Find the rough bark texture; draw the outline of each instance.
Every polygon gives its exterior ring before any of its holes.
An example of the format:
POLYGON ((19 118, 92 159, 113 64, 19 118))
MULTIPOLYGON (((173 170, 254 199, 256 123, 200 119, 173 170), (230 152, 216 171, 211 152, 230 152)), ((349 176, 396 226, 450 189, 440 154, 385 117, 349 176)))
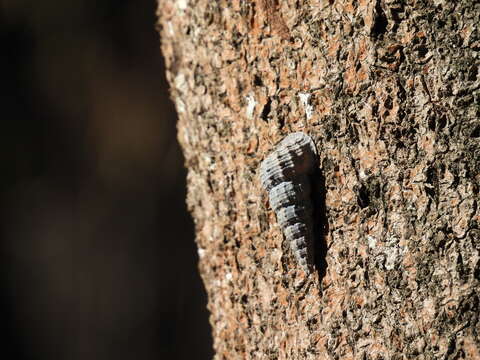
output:
POLYGON ((480 6, 477 1, 421 0, 355 0, 305 1, 245 0, 223 1, 199 0, 161 0, 158 11, 162 42, 172 94, 179 116, 178 130, 188 169, 188 203, 196 225, 200 272, 208 293, 216 359, 480 359, 480 230, 479 189, 480 177, 479 40, 480 6), (317 233, 317 271, 308 276, 297 264, 281 232, 258 179, 258 165, 280 139, 295 130, 311 134, 319 150, 319 172, 316 177, 321 188, 315 193, 317 233))

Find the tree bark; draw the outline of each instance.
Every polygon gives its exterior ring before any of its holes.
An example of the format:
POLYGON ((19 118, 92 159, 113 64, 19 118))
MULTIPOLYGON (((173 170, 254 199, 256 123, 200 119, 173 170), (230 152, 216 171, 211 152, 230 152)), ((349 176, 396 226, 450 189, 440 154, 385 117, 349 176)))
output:
POLYGON ((480 273, 480 227, 479 192, 480 176, 479 39, 480 7, 477 1, 419 0, 313 0, 307 1, 245 0, 223 1, 199 0, 161 0, 158 9, 162 45, 172 97, 178 113, 178 138, 184 152, 188 174, 188 205, 195 222, 200 272, 208 294, 216 359, 480 359, 479 287, 480 273), (307 133, 315 140, 319 156, 315 179, 316 271, 308 275, 299 267, 279 227, 258 178, 259 164, 279 141, 294 130, 307 133))

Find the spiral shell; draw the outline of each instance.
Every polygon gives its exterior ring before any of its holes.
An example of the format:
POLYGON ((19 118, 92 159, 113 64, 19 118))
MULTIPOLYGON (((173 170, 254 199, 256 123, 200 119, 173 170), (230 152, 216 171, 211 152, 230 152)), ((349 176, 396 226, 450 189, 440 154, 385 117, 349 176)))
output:
POLYGON ((283 231, 285 237, 299 264, 306 272, 310 272, 310 267, 313 263, 313 208, 311 198, 310 176, 315 168, 317 157, 316 148, 311 138, 302 132, 297 132, 288 135, 278 144, 273 152, 264 159, 260 166, 260 180, 263 187, 268 193, 270 204, 283 231))

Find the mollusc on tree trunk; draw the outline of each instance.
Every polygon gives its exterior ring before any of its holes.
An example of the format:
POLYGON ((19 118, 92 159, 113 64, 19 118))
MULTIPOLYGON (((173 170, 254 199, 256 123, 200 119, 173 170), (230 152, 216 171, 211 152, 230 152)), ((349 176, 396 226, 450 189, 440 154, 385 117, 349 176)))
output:
POLYGON ((178 135, 188 170, 188 205, 195 222, 200 272, 208 294, 216 359, 480 359, 480 283, 480 122, 479 39, 480 9, 474 1, 319 0, 304 1, 244 0, 224 1, 196 0, 161 0, 158 7, 159 27, 172 95, 178 114, 178 135), (283 232, 260 180, 260 164, 286 136, 299 131, 310 136, 315 144, 318 157, 310 175, 315 271, 305 271, 283 232))

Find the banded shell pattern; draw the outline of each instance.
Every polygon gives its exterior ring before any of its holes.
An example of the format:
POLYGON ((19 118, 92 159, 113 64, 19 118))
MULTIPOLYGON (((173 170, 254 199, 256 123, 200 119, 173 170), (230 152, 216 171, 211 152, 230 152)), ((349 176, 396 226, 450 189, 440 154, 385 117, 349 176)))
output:
POLYGON ((275 150, 264 159, 260 166, 260 180, 263 187, 268 193, 270 204, 283 231, 284 235, 301 267, 308 273, 313 262, 313 209, 311 199, 311 189, 309 176, 314 172, 317 156, 316 147, 309 136, 301 132, 295 132, 287 136, 276 146, 275 150))

